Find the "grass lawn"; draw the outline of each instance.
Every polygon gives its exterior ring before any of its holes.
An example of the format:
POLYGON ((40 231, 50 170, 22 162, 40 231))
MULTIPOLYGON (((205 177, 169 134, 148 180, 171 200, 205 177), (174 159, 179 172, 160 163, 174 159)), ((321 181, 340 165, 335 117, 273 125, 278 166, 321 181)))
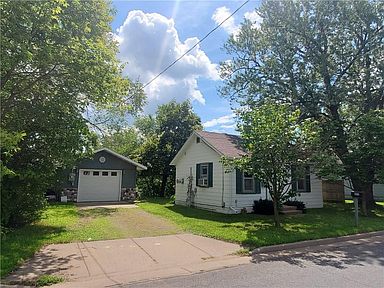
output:
POLYGON ((12 231, 1 237, 1 279, 13 270, 25 260, 31 257, 44 245, 58 243, 65 243, 79 241, 101 240, 134 237, 156 236, 161 235, 172 234, 182 231, 175 225, 165 219, 154 216, 138 208, 121 208, 117 209, 109 208, 79 209, 75 206, 71 204, 62 205, 58 204, 48 206, 43 216, 42 220, 37 223, 18 229, 12 231))
POLYGON ((142 209, 132 208, 107 208, 79 209, 75 206, 70 204, 62 205, 50 205, 44 213, 42 220, 32 225, 11 231, 1 237, 1 279, 7 275, 25 260, 29 258, 44 245, 80 241, 103 240, 120 238, 154 236, 172 234, 185 231, 227 241, 239 243, 250 248, 289 242, 338 236, 371 231, 384 230, 384 205, 378 207, 374 212, 374 216, 368 217, 361 217, 359 228, 354 227, 353 204, 328 204, 324 209, 309 209, 307 214, 292 216, 282 216, 283 227, 277 230, 273 225, 273 218, 269 216, 262 216, 251 214, 227 215, 170 204, 163 199, 153 199, 139 204, 142 209))
POLYGON ((374 211, 374 215, 369 217, 360 217, 360 224, 358 228, 355 227, 354 222, 353 204, 326 204, 325 208, 319 209, 308 209, 306 214, 291 216, 281 216, 282 223, 282 227, 278 229, 274 227, 273 217, 251 214, 228 215, 175 205, 167 203, 164 200, 154 199, 138 204, 145 211, 167 218, 177 224, 186 231, 197 234, 227 241, 239 243, 249 248, 254 248, 263 246, 307 240, 339 236, 380 230, 384 230, 384 207, 380 206, 374 211))

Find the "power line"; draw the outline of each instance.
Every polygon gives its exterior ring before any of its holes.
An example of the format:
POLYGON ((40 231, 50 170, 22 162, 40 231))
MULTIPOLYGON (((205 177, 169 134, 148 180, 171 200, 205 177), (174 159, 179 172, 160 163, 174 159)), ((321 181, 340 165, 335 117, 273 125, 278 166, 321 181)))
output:
POLYGON ((163 74, 170 68, 174 65, 186 55, 191 51, 198 45, 203 42, 206 38, 216 30, 224 23, 235 14, 244 6, 251 0, 247 0, 239 7, 232 13, 219 24, 213 29, 206 34, 203 38, 196 43, 189 49, 165 68, 158 74, 143 86, 143 88, 147 87, 149 85, 159 77, 163 74))

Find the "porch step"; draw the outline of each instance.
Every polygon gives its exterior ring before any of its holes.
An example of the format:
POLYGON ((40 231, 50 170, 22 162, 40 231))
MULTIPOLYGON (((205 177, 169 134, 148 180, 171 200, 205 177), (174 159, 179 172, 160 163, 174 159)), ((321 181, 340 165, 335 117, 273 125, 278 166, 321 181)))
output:
POLYGON ((293 206, 283 205, 282 208, 283 211, 293 210, 297 210, 296 206, 293 206))
POLYGON ((302 214, 302 211, 300 210, 288 210, 284 211, 281 211, 281 214, 288 215, 293 215, 302 214))
POLYGON ((291 215, 302 214, 302 210, 296 210, 298 209, 294 206, 291 206, 283 205, 281 212, 281 214, 287 215, 291 215))

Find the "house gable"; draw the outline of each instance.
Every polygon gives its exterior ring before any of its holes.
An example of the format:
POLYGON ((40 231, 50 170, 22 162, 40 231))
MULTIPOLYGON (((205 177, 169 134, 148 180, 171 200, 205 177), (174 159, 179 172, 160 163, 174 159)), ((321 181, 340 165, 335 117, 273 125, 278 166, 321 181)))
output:
POLYGON ((173 159, 170 164, 175 166, 183 155, 185 156, 188 150, 191 146, 195 144, 200 145, 205 145, 215 152, 218 156, 222 156, 222 153, 221 153, 214 147, 202 137, 195 130, 190 136, 178 152, 173 159), (196 143, 198 138, 200 139, 200 143, 196 143))

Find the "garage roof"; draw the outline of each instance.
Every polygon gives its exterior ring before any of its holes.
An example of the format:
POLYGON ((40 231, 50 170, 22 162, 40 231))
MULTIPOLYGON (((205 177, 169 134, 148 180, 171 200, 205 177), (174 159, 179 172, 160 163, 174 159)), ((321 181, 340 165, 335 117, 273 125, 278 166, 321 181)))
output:
POLYGON ((104 151, 113 155, 118 158, 122 159, 122 160, 127 162, 137 167, 138 170, 147 170, 147 167, 141 164, 134 161, 129 158, 122 155, 107 148, 102 148, 95 151, 95 153, 97 153, 103 151, 104 151))

